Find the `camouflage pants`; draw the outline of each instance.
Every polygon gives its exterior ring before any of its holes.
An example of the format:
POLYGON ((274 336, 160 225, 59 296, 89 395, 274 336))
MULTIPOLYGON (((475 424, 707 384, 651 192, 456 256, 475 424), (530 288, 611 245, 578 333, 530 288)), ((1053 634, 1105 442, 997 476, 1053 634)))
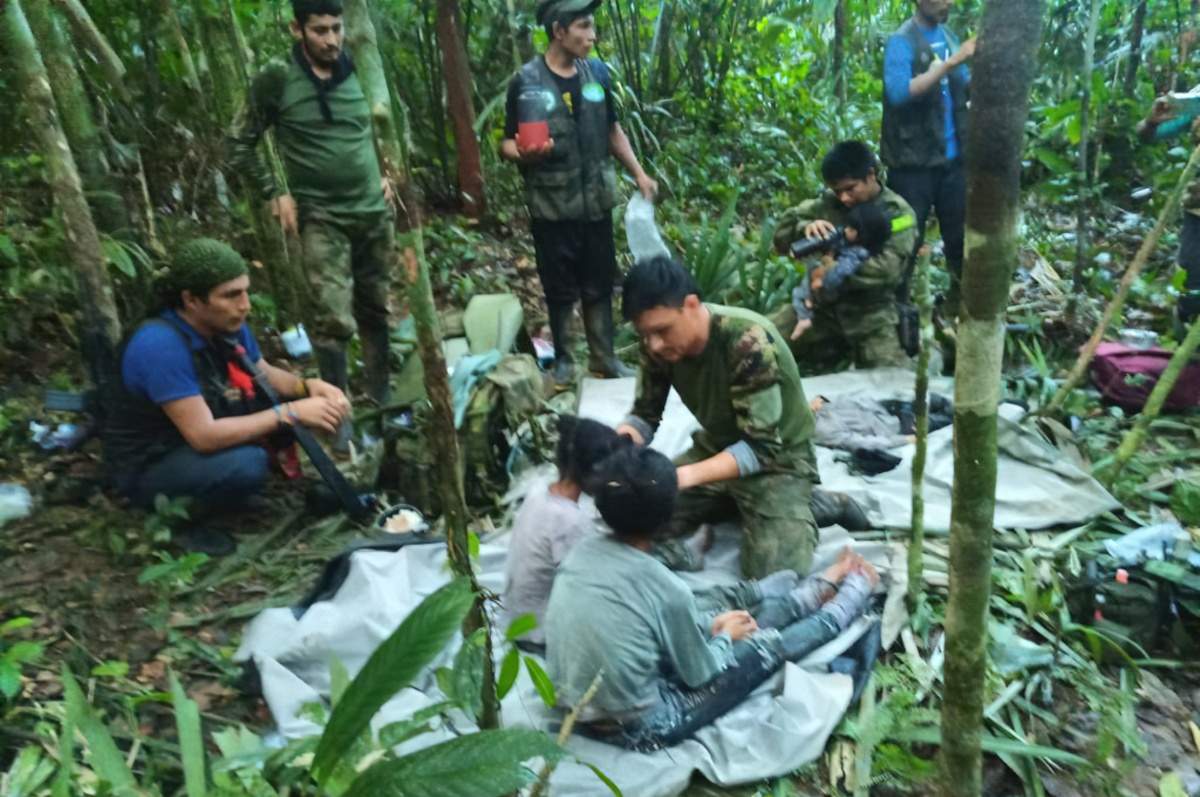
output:
POLYGON ((306 293, 306 315, 310 334, 315 345, 330 344, 341 346, 354 334, 357 325, 361 333, 388 329, 394 255, 393 239, 394 227, 390 213, 347 221, 317 212, 304 214, 301 226, 302 262, 306 293))
MULTIPOLYGON (((702 524, 738 519, 742 526, 741 569, 744 578, 762 578, 779 570, 790 569, 805 575, 811 567, 818 531, 810 507, 812 481, 798 475, 778 473, 760 473, 746 478, 714 483, 681 491, 678 496, 671 524, 671 535, 681 537, 693 533, 702 524)), ((656 545, 655 555, 674 570, 696 570, 694 561, 682 543, 672 540, 656 545)), ((708 456, 692 449, 677 459, 677 465, 698 461, 708 456)))
POLYGON ((848 363, 859 369, 877 368, 890 366, 911 367, 912 362, 901 346, 897 332, 898 314, 895 304, 891 302, 865 307, 849 301, 830 308, 822 308, 813 314, 813 324, 799 340, 790 340, 790 335, 796 324, 796 315, 790 304, 773 315, 771 319, 782 334, 789 336, 789 345, 804 375, 842 370, 848 363))

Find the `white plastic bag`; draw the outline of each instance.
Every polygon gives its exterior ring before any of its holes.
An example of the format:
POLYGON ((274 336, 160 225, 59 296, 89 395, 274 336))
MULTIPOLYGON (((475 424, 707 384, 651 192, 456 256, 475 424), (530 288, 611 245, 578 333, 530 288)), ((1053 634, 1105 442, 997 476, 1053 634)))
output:
POLYGON ((0 484, 0 528, 9 520, 23 518, 30 514, 32 506, 32 498, 28 490, 19 484, 11 483, 0 484))
POLYGON ((661 236, 654 219, 654 205, 639 193, 634 195, 628 203, 625 215, 625 223, 628 245, 635 262, 661 256, 669 257, 670 253, 661 236))

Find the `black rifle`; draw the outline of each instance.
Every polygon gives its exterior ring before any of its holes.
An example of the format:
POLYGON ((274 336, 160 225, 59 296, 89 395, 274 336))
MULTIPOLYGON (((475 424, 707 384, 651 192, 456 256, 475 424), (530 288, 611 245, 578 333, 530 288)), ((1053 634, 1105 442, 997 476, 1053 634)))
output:
POLYGON ((844 227, 838 227, 832 234, 825 238, 805 239, 797 240, 790 245, 790 253, 793 258, 800 259, 818 253, 826 252, 845 245, 844 227))
MULTIPOLYGON (((374 511, 376 504, 374 496, 359 494, 340 472, 307 428, 297 422, 292 424, 292 431, 298 443, 302 447, 322 478, 335 495, 346 513, 354 520, 361 521, 374 511)), ((225 338, 225 342, 232 350, 240 367, 251 376, 261 394, 275 406, 281 403, 278 395, 265 376, 250 360, 244 347, 235 338, 225 338)))

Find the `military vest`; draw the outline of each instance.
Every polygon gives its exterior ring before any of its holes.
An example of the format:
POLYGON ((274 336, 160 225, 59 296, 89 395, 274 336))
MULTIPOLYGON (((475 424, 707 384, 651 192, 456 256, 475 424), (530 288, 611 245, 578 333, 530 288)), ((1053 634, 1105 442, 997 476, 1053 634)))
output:
MULTIPOLYGON (((188 444, 179 430, 158 404, 127 389, 122 379, 117 379, 113 389, 114 394, 103 433, 104 458, 118 486, 124 487, 148 466, 171 451, 188 444)), ((269 407, 271 403, 261 396, 247 399, 229 380, 229 364, 234 361, 233 351, 211 343, 200 350, 193 350, 190 335, 174 321, 163 318, 154 318, 142 323, 122 344, 117 362, 123 363, 126 348, 136 332, 149 325, 165 325, 177 333, 192 354, 193 362, 202 397, 215 418, 247 415, 269 407)))
POLYGON ((608 90, 596 79, 595 72, 589 61, 582 59, 576 61, 580 82, 580 105, 575 114, 564 103, 554 76, 542 57, 538 56, 526 63, 518 73, 520 92, 539 89, 545 93, 550 134, 554 141, 553 153, 540 163, 520 166, 524 181, 526 201, 532 218, 555 221, 597 221, 603 219, 617 203, 616 175, 612 165, 609 147, 609 126, 604 92, 608 90))
MULTIPOLYGON (((891 106, 884 91, 881 145, 881 157, 886 166, 893 168, 938 166, 946 163, 945 119, 940 85, 919 96, 912 97, 901 106, 891 106)), ((954 69, 947 75, 953 107, 954 121, 960 154, 964 151, 966 142, 968 86, 959 69, 954 69)), ((896 33, 908 40, 914 54, 912 76, 916 77, 929 69, 936 57, 915 21, 910 18, 896 33)), ((948 30, 943 29, 951 52, 957 49, 959 43, 948 30)))

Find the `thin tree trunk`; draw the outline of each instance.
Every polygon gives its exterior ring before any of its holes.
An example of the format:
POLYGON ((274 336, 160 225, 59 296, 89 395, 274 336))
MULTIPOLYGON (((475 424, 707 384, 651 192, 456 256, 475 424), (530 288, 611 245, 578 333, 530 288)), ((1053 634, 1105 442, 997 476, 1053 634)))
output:
POLYGON ((675 5, 675 0, 663 0, 660 9, 655 38, 653 75, 648 88, 652 95, 645 100, 668 97, 670 90, 671 82, 671 50, 675 5))
POLYGON ((85 92, 69 40, 50 6, 43 2, 35 2, 26 7, 26 16, 37 41, 53 90, 61 124, 76 160, 82 182, 90 197, 97 224, 108 233, 115 234, 130 229, 130 217, 121 196, 120 186, 114 178, 105 150, 104 141, 95 122, 90 102, 85 92))
POLYGON ((835 93, 841 105, 845 105, 847 101, 847 84, 845 72, 845 41, 847 33, 846 6, 847 0, 837 0, 834 12, 833 64, 835 93))
POLYGON ((454 133, 457 157, 457 178, 459 199, 462 203, 464 213, 470 218, 481 218, 486 211, 486 203, 480 146, 474 130, 475 114, 472 99, 472 82, 469 63, 459 27, 458 0, 438 0, 436 29, 441 52, 448 107, 454 133))
POLYGON ((1148 0, 1139 0, 1134 11, 1129 40, 1130 52, 1124 77, 1123 94, 1125 98, 1132 99, 1136 88, 1137 75, 1141 62, 1141 52, 1145 29, 1145 23, 1147 14, 1148 0))
POLYGON ((1083 66, 1080 78, 1082 85, 1080 100, 1080 139, 1078 147, 1078 179, 1079 183, 1076 212, 1076 245, 1071 310, 1075 310, 1084 290, 1084 273, 1088 261, 1090 232, 1088 226, 1090 212, 1091 184, 1089 165, 1089 149, 1091 116, 1092 82, 1094 67, 1095 44, 1100 10, 1100 0, 1091 0, 1087 30, 1085 36, 1083 66))
POLYGON ((1049 414, 1061 408, 1069 395, 1081 382, 1091 361, 1109 326, 1121 310, 1132 286, 1150 259, 1170 219, 1175 219, 1183 192, 1200 169, 1200 146, 1196 146, 1178 182, 1161 211, 1154 227, 1144 240, 1133 261, 1123 276, 1116 292, 1064 381, 1049 403, 1041 412, 1049 414))
POLYGON ((192 55, 190 47, 181 22, 172 0, 159 0, 159 7, 161 18, 166 23, 171 42, 179 56, 182 68, 185 85, 193 95, 199 106, 203 108, 204 99, 199 76, 192 55))
MULTIPOLYGON (((480 595, 464 626, 464 636, 487 626, 484 601, 470 561, 468 523, 460 451, 453 418, 453 407, 442 345, 442 337, 424 250, 421 209, 411 182, 399 175, 401 201, 412 235, 412 244, 403 251, 409 306, 418 335, 418 351, 423 365, 425 386, 431 407, 430 443, 438 473, 438 486, 446 529, 448 558, 454 571, 469 578, 480 595)), ((347 0, 345 7, 347 39, 358 65, 359 75, 372 110, 374 131, 385 172, 389 176, 404 164, 404 145, 408 140, 407 130, 398 130, 391 106, 390 93, 366 0, 347 0)), ((482 728, 499 727, 499 702, 496 696, 491 636, 485 633, 482 711, 479 723, 482 728)))
POLYGON ((60 123, 47 72, 19 0, 9 0, 3 10, 4 40, 30 120, 30 128, 45 159, 55 203, 62 218, 67 250, 74 266, 83 324, 83 353, 92 379, 105 396, 115 373, 115 357, 121 334, 121 325, 99 238, 72 153, 60 123))
POLYGON ((126 102, 130 99, 124 80, 127 71, 124 64, 96 25, 80 0, 54 0, 67 18, 76 34, 93 54, 100 66, 111 88, 126 102))
POLYGON ((511 54, 514 72, 519 71, 524 63, 521 56, 520 45, 520 34, 516 22, 516 10, 514 0, 505 0, 507 12, 506 21, 510 40, 511 54))
POLYGON ((955 384, 954 469, 950 542, 949 600, 946 611, 945 689, 942 710, 941 793, 947 797, 974 797, 981 794, 981 742, 997 461, 997 420, 1004 342, 1004 319, 1012 273, 1017 260, 1017 226, 1020 210, 1020 171, 1029 92, 1034 76, 1044 8, 1044 0, 988 0, 984 8, 973 71, 971 120, 967 153, 968 172, 967 235, 971 241, 965 265, 955 384))
POLYGON ((1179 345, 1152 390, 1134 425, 1124 436, 1110 465, 1100 470, 1100 480, 1110 489, 1130 460, 1137 452, 1145 441, 1150 425, 1158 416, 1182 373, 1200 344, 1200 317, 1191 325, 1185 338, 1179 345))
POLYGON ((911 486, 911 529, 908 552, 908 572, 907 601, 910 612, 915 614, 923 600, 924 510, 923 486, 927 455, 929 375, 930 350, 934 344, 932 321, 933 304, 930 289, 929 269, 930 255, 924 252, 918 256, 914 277, 913 296, 919 315, 920 341, 915 388, 914 407, 916 446, 912 463, 911 486))

